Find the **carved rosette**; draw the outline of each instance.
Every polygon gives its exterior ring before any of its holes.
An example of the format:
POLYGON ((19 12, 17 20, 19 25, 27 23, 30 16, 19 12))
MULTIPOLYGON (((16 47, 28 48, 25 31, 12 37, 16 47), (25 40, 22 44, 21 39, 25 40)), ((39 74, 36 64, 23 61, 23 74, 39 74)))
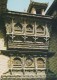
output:
POLYGON ((30 58, 27 58, 25 64, 26 62, 26 66, 31 66, 33 62, 34 61, 30 58))

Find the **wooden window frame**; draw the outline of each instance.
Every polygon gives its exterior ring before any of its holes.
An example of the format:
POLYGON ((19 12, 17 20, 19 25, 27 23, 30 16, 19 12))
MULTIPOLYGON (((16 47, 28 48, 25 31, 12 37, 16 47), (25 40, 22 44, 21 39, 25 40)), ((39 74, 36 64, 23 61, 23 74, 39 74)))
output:
POLYGON ((36 35, 41 36, 45 35, 45 31, 45 27, 41 25, 38 25, 36 28, 36 35), (44 30, 42 31, 38 30, 37 32, 37 27, 41 28, 41 26, 44 30))
POLYGON ((26 34, 30 35, 34 34, 34 27, 30 24, 29 23, 26 27, 25 32, 26 34), (28 30, 27 31, 27 27, 29 27, 29 26, 33 28, 31 32, 28 30))
POLYGON ((14 33, 23 33, 24 31, 23 32, 23 27, 21 23, 16 23, 14 26, 14 33), (18 27, 22 27, 22 29, 20 30, 18 30, 18 27))

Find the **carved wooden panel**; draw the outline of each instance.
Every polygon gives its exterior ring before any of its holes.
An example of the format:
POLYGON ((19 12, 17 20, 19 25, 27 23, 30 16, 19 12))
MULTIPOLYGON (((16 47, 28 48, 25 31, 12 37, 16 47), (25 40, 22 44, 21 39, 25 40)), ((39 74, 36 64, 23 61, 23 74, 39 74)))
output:
POLYGON ((23 27, 21 23, 16 23, 14 26, 14 34, 21 33, 23 33, 23 27))
POLYGON ((40 57, 35 57, 28 55, 29 56, 24 56, 18 57, 20 56, 14 57, 15 56, 10 57, 9 64, 10 67, 11 65, 12 69, 15 68, 15 69, 19 68, 17 69, 21 68, 25 68, 27 71, 27 67, 28 69, 31 68, 31 69, 34 68, 35 70, 35 63, 38 69, 39 68, 46 68, 46 60, 43 56, 41 59, 40 57), (35 60, 36 58, 36 62, 35 60))
POLYGON ((36 28, 36 34, 42 36, 40 35, 45 35, 45 27, 42 25, 38 25, 36 28))
POLYGON ((33 34, 34 33, 34 29, 32 25, 30 24, 29 23, 26 27, 26 34, 33 34))
POLYGON ((44 64, 45 65, 43 58, 42 60, 42 58, 38 58, 40 59, 37 59, 37 62, 38 68, 45 68, 44 64))
POLYGON ((18 49, 21 48, 25 49, 23 48, 28 49, 37 49, 44 50, 48 50, 49 45, 48 41, 49 41, 48 37, 49 39, 49 33, 48 26, 46 25, 35 22, 36 23, 31 23, 30 21, 26 21, 24 20, 23 22, 19 21, 19 17, 17 22, 17 18, 15 22, 15 17, 14 19, 10 19, 9 17, 8 22, 6 19, 6 26, 5 24, 6 28, 7 38, 8 42, 7 47, 8 49, 11 48, 15 49, 16 48, 18 49))
POLYGON ((32 57, 27 57, 25 60, 25 67, 27 68, 31 67, 29 68, 34 68, 34 62, 32 57))
POLYGON ((46 65, 46 62, 45 61, 46 61, 46 58, 45 57, 41 57, 37 55, 26 55, 25 53, 24 55, 20 55, 20 56, 16 54, 16 56, 13 55, 12 56, 10 56, 9 63, 8 63, 10 67, 9 67, 9 71, 5 73, 4 74, 3 77, 4 79, 1 79, 3 80, 7 78, 4 78, 4 76, 7 76, 8 78, 7 80, 11 78, 12 79, 13 77, 16 77, 16 80, 18 76, 19 78, 24 78, 25 79, 25 78, 28 78, 29 79, 29 78, 36 78, 37 75, 37 78, 43 78, 44 77, 45 78, 46 74, 45 74, 46 67, 43 66, 46 65), (45 68, 43 69, 43 68, 45 68), (40 69, 39 69, 40 68, 40 69), (41 77, 40 77, 41 76, 41 77), (11 77, 12 77, 12 78, 11 77))
POLYGON ((13 39, 12 40, 10 35, 10 39, 8 36, 9 41, 8 39, 8 48, 14 48, 12 49, 16 48, 18 49, 21 48, 25 49, 23 48, 28 49, 40 49, 47 50, 49 46, 47 45, 49 45, 48 41, 45 40, 45 38, 41 38, 30 36, 23 36, 19 35, 21 36, 12 36, 13 39))

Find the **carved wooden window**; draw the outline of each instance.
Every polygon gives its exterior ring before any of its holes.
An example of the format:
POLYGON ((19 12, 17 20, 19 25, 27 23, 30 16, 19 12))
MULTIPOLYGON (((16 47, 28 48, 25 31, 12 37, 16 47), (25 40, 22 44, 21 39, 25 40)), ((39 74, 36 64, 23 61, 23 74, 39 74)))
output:
POLYGON ((43 35, 44 33, 44 27, 40 25, 36 27, 36 33, 40 35, 43 35))
POLYGON ((21 63, 22 63, 20 58, 17 58, 17 57, 13 59, 13 69, 17 69, 16 70, 20 67, 21 67, 21 63))
POLYGON ((38 68, 44 68, 44 64, 45 64, 43 59, 41 58, 40 57, 37 61, 38 68))
POLYGON ((14 29, 14 31, 18 33, 23 32, 23 27, 20 23, 16 23, 18 24, 15 24, 14 29))
POLYGON ((33 34, 33 26, 29 24, 26 26, 26 33, 29 34, 33 34))

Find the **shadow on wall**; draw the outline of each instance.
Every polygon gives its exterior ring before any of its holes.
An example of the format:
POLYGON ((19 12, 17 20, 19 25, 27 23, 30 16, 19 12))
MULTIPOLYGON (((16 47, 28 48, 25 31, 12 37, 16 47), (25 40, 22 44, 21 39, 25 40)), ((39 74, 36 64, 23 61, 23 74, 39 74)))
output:
POLYGON ((57 80, 57 78, 55 74, 53 74, 55 73, 50 70, 48 70, 47 76, 47 80, 57 80))
POLYGON ((5 25, 3 19, 2 21, 2 17, 0 17, 0 50, 6 50, 5 44, 6 40, 6 36, 5 38, 6 34, 5 25))
MULTIPOLYGON (((49 61, 49 68, 57 77, 57 23, 54 23, 52 27, 51 37, 50 42, 50 51, 51 51, 55 52, 54 56, 48 59, 49 61)), ((55 79, 54 78, 54 80, 55 80, 55 79)), ((56 78, 56 80, 57 80, 57 79, 56 78)))
POLYGON ((1 38, 6 35, 6 30, 4 21, 2 17, 2 14, 0 17, 0 36, 1 38))

